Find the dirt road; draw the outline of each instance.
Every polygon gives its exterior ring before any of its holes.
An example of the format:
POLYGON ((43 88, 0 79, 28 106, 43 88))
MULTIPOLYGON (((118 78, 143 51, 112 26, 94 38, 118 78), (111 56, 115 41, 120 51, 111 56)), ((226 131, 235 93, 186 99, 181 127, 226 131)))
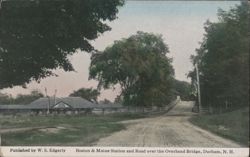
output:
POLYGON ((239 147, 241 146, 231 141, 223 138, 209 132, 191 124, 188 119, 195 114, 190 111, 193 106, 193 102, 189 102, 181 101, 169 112, 166 115, 157 117, 137 120, 124 121, 123 123, 126 123, 127 129, 113 134, 110 136, 101 139, 95 144, 98 146, 130 146, 135 147, 139 146, 152 147, 239 147))

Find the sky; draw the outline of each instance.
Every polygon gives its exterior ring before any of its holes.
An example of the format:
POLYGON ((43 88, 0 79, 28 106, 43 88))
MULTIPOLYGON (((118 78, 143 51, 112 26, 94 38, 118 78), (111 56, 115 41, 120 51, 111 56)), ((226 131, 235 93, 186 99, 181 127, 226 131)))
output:
MULTIPOLYGON (((168 45, 170 52, 168 56, 173 58, 173 62, 172 64, 175 70, 175 75, 176 79, 190 82, 186 75, 193 67, 190 60, 190 56, 195 53, 195 49, 199 47, 199 42, 202 41, 203 35, 205 33, 203 28, 204 24, 208 19, 213 22, 217 22, 217 12, 218 8, 222 8, 224 10, 228 10, 236 4, 239 4, 239 1, 126 1, 125 5, 119 9, 118 17, 119 18, 111 22, 107 22, 112 29, 112 30, 101 35, 95 40, 90 43, 97 49, 101 51, 112 44, 115 40, 129 37, 139 31, 149 32, 158 34, 162 34, 165 42, 168 45)), ((49 96, 55 95, 54 94, 57 89, 56 97, 66 97, 75 90, 83 87, 88 88, 96 88, 98 82, 94 80, 88 80, 88 70, 90 63, 90 54, 78 51, 77 53, 69 57, 76 71, 77 72, 65 72, 59 69, 54 71, 59 77, 50 77, 43 79, 40 83, 34 82, 34 81, 27 85, 26 89, 18 86, 11 89, 4 89, 0 92, 10 94, 15 97, 18 93, 27 94, 32 90, 37 89, 44 93, 45 86, 47 90, 49 96)), ((118 85, 116 89, 102 90, 99 100, 108 99, 112 101, 120 92, 118 85)))

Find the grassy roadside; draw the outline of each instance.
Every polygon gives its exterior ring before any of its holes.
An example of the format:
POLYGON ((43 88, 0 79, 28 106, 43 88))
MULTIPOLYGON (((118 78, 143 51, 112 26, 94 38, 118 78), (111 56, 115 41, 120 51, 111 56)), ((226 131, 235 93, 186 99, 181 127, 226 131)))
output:
POLYGON ((30 146, 35 145, 46 146, 50 145, 63 146, 89 146, 100 138, 108 135, 116 131, 120 130, 125 129, 124 125, 116 122, 125 120, 141 118, 145 117, 141 114, 111 114, 113 115, 98 116, 94 115, 84 116, 67 116, 45 117, 40 116, 34 117, 20 117, 17 119, 1 119, 0 122, 1 128, 7 128, 30 127, 47 127, 44 129, 35 129, 27 131, 22 132, 18 132, 6 133, 2 134, 2 145, 7 146, 30 146))
POLYGON ((200 127, 210 131, 223 137, 228 138, 235 141, 244 146, 249 146, 249 108, 247 107, 248 108, 243 108, 238 110, 226 113, 221 114, 209 115, 201 115, 193 117, 190 120, 192 123, 200 127))

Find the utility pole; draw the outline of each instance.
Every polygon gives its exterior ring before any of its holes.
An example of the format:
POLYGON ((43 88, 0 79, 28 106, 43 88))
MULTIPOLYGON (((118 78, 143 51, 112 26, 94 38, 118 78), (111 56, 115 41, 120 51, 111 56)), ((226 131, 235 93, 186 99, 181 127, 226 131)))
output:
POLYGON ((56 99, 57 89, 55 89, 54 98, 54 105, 56 105, 56 99))
POLYGON ((49 112, 50 104, 50 99, 48 95, 47 94, 47 88, 45 86, 45 92, 46 96, 48 99, 47 112, 48 115, 50 111, 49 112))
POLYGON ((198 105, 199 113, 201 113, 201 97, 200 86, 199 73, 198 64, 195 64, 196 71, 197 83, 198 97, 198 105))

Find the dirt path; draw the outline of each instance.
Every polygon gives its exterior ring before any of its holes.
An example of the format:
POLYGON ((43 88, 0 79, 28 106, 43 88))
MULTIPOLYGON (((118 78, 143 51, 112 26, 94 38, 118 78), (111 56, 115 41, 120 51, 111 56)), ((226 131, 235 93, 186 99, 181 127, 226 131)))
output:
POLYGON ((0 133, 4 133, 17 132, 22 132, 32 130, 44 129, 48 128, 45 126, 41 126, 43 127, 32 127, 18 128, 12 128, 4 129, 0 129, 0 133))
POLYGON ((157 117, 138 120, 133 120, 122 122, 127 124, 127 129, 119 132, 117 132, 108 137, 100 139, 96 144, 98 146, 128 146, 139 147, 143 146, 162 147, 166 146, 169 147, 239 147, 241 146, 231 141, 223 138, 209 132, 191 124, 188 119, 195 114, 190 111, 193 106, 193 102, 183 102, 178 103, 170 112, 163 116, 157 117))

